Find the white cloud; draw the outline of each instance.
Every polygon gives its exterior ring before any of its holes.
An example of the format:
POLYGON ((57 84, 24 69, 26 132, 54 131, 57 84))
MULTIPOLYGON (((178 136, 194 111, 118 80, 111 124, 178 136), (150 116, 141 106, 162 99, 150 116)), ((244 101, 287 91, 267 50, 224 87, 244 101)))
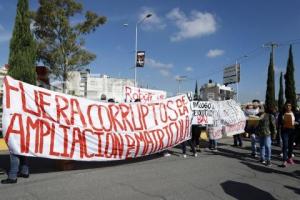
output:
POLYGON ((206 55, 207 57, 212 58, 223 55, 225 53, 224 50, 216 49, 211 49, 211 51, 210 49, 206 55))
POLYGON ((180 9, 179 8, 175 8, 167 14, 167 18, 174 20, 176 25, 179 30, 179 32, 174 34, 175 35, 171 36, 171 41, 176 42, 176 41, 180 41, 186 39, 205 36, 205 35, 209 35, 215 33, 217 29, 217 23, 214 15, 210 13, 206 12, 192 11, 190 15, 190 17, 187 17, 184 12, 180 11, 180 9))
POLYGON ((187 67, 184 69, 188 72, 194 71, 193 70, 193 68, 191 67, 187 67))
POLYGON ((171 70, 173 68, 173 64, 168 64, 162 63, 150 58, 146 58, 145 62, 148 66, 159 70, 160 74, 167 77, 171 75, 170 69, 171 70))
POLYGON ((169 70, 162 69, 160 70, 159 71, 162 76, 169 77, 171 74, 169 70))
POLYGON ((160 30, 165 28, 166 26, 162 19, 163 18, 160 18, 152 8, 144 7, 143 6, 142 10, 139 15, 139 21, 144 20, 141 25, 141 28, 144 30, 155 30, 159 29, 160 30), (151 14, 151 17, 144 19, 148 14, 151 14))

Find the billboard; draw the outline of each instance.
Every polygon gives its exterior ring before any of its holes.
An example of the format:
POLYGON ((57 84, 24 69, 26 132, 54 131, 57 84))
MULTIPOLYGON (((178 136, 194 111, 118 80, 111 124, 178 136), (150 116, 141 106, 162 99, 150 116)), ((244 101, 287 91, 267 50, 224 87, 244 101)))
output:
POLYGON ((144 67, 145 55, 145 51, 137 51, 136 59, 137 57, 136 63, 136 67, 144 67))
POLYGON ((223 81, 224 85, 236 83, 240 82, 240 64, 236 64, 225 68, 224 70, 223 81))

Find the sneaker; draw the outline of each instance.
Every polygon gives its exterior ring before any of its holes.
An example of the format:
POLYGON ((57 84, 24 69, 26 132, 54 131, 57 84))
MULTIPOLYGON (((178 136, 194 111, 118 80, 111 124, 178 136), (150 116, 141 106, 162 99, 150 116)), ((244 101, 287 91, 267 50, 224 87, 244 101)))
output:
POLYGON ((5 184, 13 184, 17 183, 17 179, 12 179, 8 178, 0 181, 2 182, 0 183, 5 184))
POLYGON ((183 158, 186 158, 188 156, 185 154, 183 154, 183 158))
POLYGON ((168 157, 172 155, 169 153, 164 153, 164 157, 168 157))
POLYGON ((257 158, 258 157, 257 154, 252 153, 251 155, 253 158, 257 158))
POLYGON ((287 161, 284 161, 281 166, 282 167, 284 168, 287 167, 287 161))
POLYGON ((291 158, 287 160, 287 163, 292 165, 295 164, 292 158, 291 158))
POLYGON ((28 178, 29 178, 29 174, 18 173, 17 176, 17 177, 28 178))
POLYGON ((194 157, 197 157, 199 155, 196 153, 195 152, 194 157))
POLYGON ((260 163, 265 164, 266 164, 266 161, 261 159, 260 162, 260 163))
POLYGON ((273 166, 272 165, 270 161, 271 160, 267 160, 266 162, 266 166, 269 167, 273 166))

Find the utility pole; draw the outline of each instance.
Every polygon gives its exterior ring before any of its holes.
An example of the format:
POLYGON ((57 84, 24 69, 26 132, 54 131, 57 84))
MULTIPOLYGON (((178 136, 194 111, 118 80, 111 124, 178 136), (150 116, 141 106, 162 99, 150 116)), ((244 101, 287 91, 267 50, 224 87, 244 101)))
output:
POLYGON ((273 61, 274 59, 274 48, 277 48, 278 46, 278 44, 273 42, 270 42, 263 45, 263 47, 267 48, 271 48, 271 52, 273 56, 273 61))

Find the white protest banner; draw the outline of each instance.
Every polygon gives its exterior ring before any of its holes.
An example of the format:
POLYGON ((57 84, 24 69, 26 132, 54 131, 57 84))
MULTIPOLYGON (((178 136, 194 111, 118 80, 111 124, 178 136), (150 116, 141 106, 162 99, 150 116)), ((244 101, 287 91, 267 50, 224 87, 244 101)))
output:
POLYGON ((243 133, 246 123, 246 118, 244 114, 244 113, 240 107, 240 105, 233 100, 227 100, 225 101, 209 101, 214 109, 213 112, 213 124, 209 124, 208 128, 208 132, 210 139, 218 139, 222 138, 222 135, 229 136, 231 136, 237 134, 243 133))
POLYGON ((222 138, 223 134, 223 130, 222 121, 220 117, 220 106, 219 101, 210 101, 210 104, 211 102, 213 109, 214 107, 213 114, 213 123, 208 125, 207 127, 209 139, 218 139, 222 138))
POLYGON ((21 82, 6 76, 4 80, 3 113, 3 134, 11 152, 18 155, 33 156, 57 159, 81 160, 86 161, 98 161, 119 160, 143 156, 155 153, 176 145, 190 138, 190 129, 192 113, 190 107, 190 103, 186 95, 177 96, 175 97, 150 103, 114 103, 96 102, 89 100, 55 92, 21 82))
POLYGON ((239 104, 237 103, 233 100, 227 100, 225 101, 221 101, 219 102, 220 106, 220 117, 222 121, 223 127, 223 134, 226 136, 231 136, 237 134, 243 133, 246 123, 246 117, 239 104))
POLYGON ((213 116, 215 108, 214 107, 213 103, 209 101, 192 101, 191 104, 191 108, 193 112, 193 116, 192 123, 194 125, 201 125, 203 126, 209 124, 213 124, 213 116))
POLYGON ((125 86, 125 98, 126 102, 133 102, 138 99, 143 103, 162 100, 166 98, 166 92, 161 90, 153 90, 142 88, 127 86, 125 86))

